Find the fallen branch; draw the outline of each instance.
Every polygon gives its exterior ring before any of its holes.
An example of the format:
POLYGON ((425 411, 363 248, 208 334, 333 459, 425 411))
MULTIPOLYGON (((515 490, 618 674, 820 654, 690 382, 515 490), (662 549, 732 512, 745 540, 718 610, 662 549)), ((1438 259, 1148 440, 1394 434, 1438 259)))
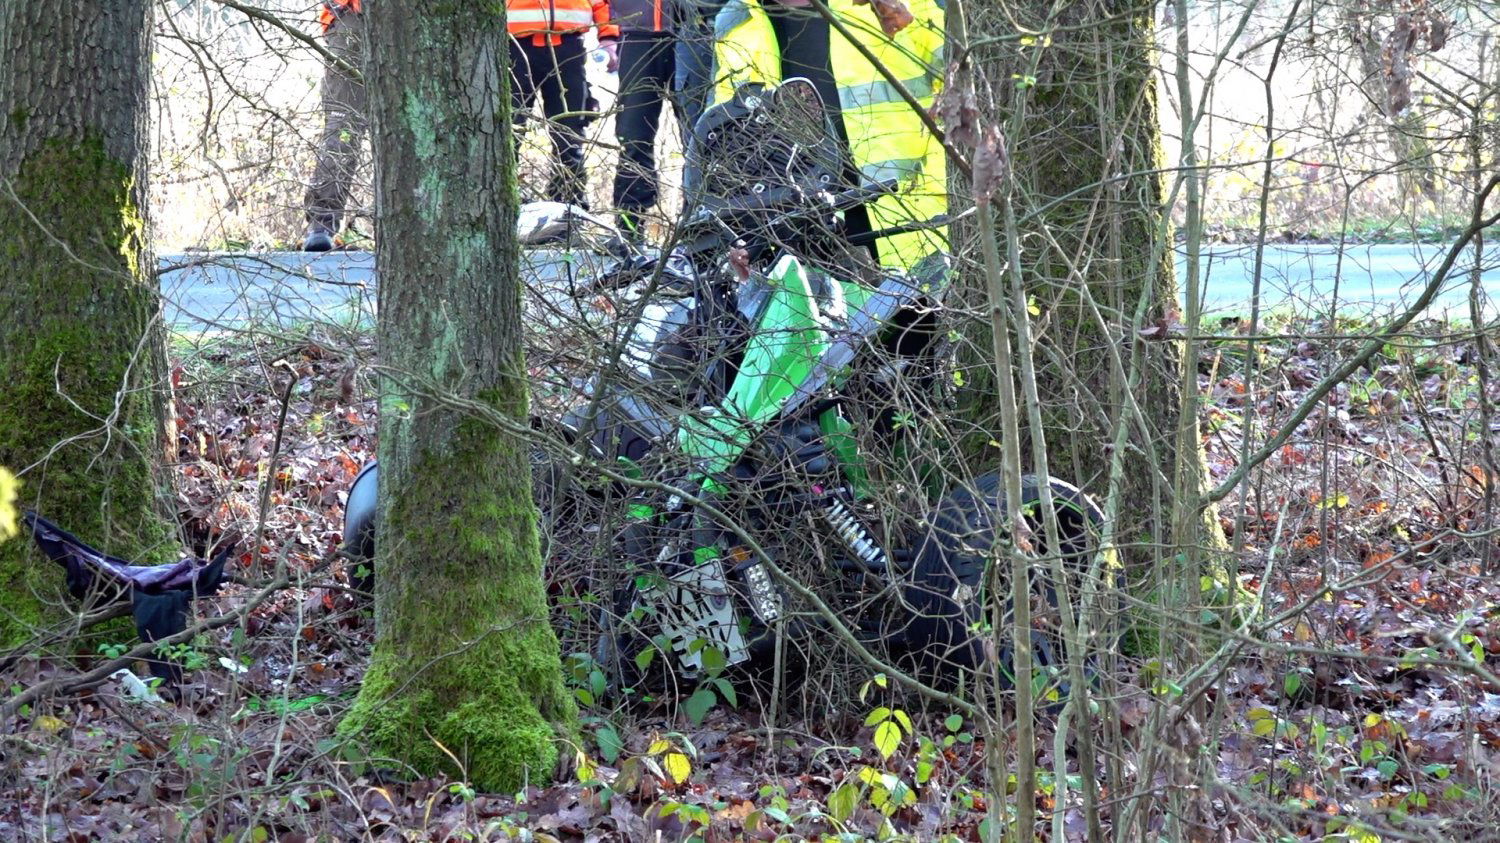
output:
POLYGON ((4 673, 27 654, 40 651, 52 645, 75 637, 79 632, 110 620, 132 614, 132 607, 128 601, 113 604, 98 609, 77 619, 77 623, 71 623, 64 629, 53 628, 0 656, 0 673, 4 673))

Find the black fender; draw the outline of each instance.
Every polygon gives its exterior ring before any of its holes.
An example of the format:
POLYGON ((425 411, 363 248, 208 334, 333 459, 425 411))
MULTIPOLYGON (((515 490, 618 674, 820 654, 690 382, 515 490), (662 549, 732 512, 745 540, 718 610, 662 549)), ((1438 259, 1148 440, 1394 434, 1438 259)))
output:
MULTIPOLYGON (((1002 531, 1000 514, 1005 508, 1003 486, 999 473, 978 476, 972 485, 951 490, 929 513, 917 537, 912 568, 906 576, 901 600, 889 620, 885 637, 901 641, 915 659, 917 669, 942 673, 956 669, 972 670, 986 662, 985 640, 973 630, 984 619, 986 575, 992 560, 994 544, 1002 531)), ((1041 513, 1030 511, 1040 502, 1043 484, 1050 488, 1053 508, 1059 514, 1064 568, 1079 575, 1089 565, 1104 515, 1091 498, 1075 486, 1059 479, 1023 475, 1020 507, 1040 539, 1041 513)), ((1059 664, 1060 642, 1038 632, 1032 636, 1037 665, 1059 664)), ((1059 594, 1047 571, 1038 569, 1034 586, 1051 607, 1057 605, 1059 594)), ((1009 670, 1010 652, 1001 632, 995 642, 1004 669, 1009 670)))
POLYGON ((373 594, 373 563, 377 517, 377 463, 372 460, 361 468, 349 490, 346 503, 343 534, 345 555, 350 558, 349 579, 351 586, 362 593, 373 594))
POLYGON ((575 437, 584 429, 591 429, 591 445, 596 457, 608 457, 612 460, 622 459, 635 463, 639 462, 662 441, 675 433, 675 425, 623 388, 615 387, 610 390, 599 404, 591 425, 584 409, 574 410, 565 415, 559 424, 572 432, 575 437))
POLYGON ((376 462, 372 460, 360 469, 349 490, 346 504, 343 535, 345 552, 348 556, 366 560, 373 558, 377 509, 378 470, 376 462))

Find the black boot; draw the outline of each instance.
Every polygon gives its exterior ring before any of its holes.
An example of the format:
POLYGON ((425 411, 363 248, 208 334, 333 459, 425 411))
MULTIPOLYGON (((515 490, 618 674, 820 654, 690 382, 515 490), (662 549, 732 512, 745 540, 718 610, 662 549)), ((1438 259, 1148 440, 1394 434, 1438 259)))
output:
POLYGON ((323 226, 314 224, 308 231, 304 239, 302 250, 308 252, 326 252, 332 250, 335 244, 332 232, 323 226))

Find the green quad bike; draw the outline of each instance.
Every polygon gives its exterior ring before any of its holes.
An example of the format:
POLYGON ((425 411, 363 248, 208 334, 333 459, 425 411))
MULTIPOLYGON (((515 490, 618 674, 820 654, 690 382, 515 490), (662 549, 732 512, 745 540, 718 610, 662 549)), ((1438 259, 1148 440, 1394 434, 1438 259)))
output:
MULTIPOLYGON (((840 145, 817 92, 807 80, 790 80, 771 90, 753 85, 706 113, 695 128, 688 188, 697 210, 677 228, 675 249, 628 254, 597 280, 598 287, 634 290, 635 312, 620 325, 622 341, 588 382, 579 405, 559 419, 533 420, 533 426, 568 439, 581 469, 534 450, 534 486, 545 527, 582 517, 605 519, 615 536, 602 581, 585 589, 606 596, 595 655, 619 687, 650 687, 773 659, 778 640, 831 642, 826 624, 766 563, 791 573, 875 650, 936 680, 951 680, 994 659, 1008 666, 1007 636, 990 634, 986 582, 1004 512, 998 475, 986 474, 944 491, 932 464, 941 444, 925 440, 921 417, 938 415, 946 345, 942 298, 947 263, 937 257, 908 275, 875 267, 865 245, 896 230, 845 236, 841 213, 892 189, 891 183, 843 189, 840 145), (606 469, 590 479, 589 464, 606 469)), ((1089 566, 1101 514, 1085 494, 1061 480, 1050 481, 1065 563, 1074 572, 1089 566)), ((356 556, 374 554, 374 465, 351 488, 345 536, 356 556)), ((1061 664, 1060 638, 1054 626, 1032 635, 1038 664, 1061 664)), ((1022 506, 1036 536, 1042 535, 1039 478, 1025 478, 1022 506)), ((1034 602, 1055 606, 1060 593, 1041 564, 1034 567, 1034 602)))
MULTIPOLYGON (((980 666, 988 656, 1009 664, 1005 635, 986 647, 986 579, 1003 515, 999 476, 986 474, 951 490, 933 489, 935 443, 924 442, 917 416, 936 414, 946 346, 941 302, 947 262, 934 258, 908 276, 875 266, 865 245, 893 230, 845 236, 840 213, 893 188, 887 183, 839 191, 840 147, 817 91, 805 80, 790 80, 771 91, 754 85, 706 114, 695 129, 689 186, 700 209, 680 226, 680 246, 668 258, 627 261, 600 281, 608 286, 646 282, 647 296, 615 366, 604 368, 587 389, 588 402, 562 421, 593 453, 614 459, 627 515, 615 548, 618 569, 596 656, 624 686, 693 678, 723 666, 772 660, 777 636, 829 642, 826 624, 766 564, 791 573, 877 650, 939 680, 980 666)), ((1067 568, 1080 572, 1089 565, 1101 514, 1083 492, 1060 480, 1049 481, 1067 568)), ((1056 626, 1033 635, 1039 664, 1061 664, 1056 626)), ((1040 479, 1027 477, 1021 505, 1041 537, 1040 479)), ((1037 598, 1056 607, 1058 591, 1040 564, 1033 586, 1037 598)))

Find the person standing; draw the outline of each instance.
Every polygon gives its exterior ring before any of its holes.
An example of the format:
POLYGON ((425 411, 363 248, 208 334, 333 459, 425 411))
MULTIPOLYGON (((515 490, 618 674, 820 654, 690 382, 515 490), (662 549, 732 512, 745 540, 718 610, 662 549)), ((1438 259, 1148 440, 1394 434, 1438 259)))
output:
POLYGON ((552 171, 546 194, 548 200, 586 206, 583 138, 589 116, 589 97, 586 69, 587 56, 583 36, 591 28, 597 28, 600 46, 608 58, 608 71, 619 68, 618 27, 611 20, 609 0, 507 0, 507 27, 510 38, 513 119, 515 123, 518 155, 520 131, 539 96, 552 143, 552 171))
MULTIPOLYGON (((793 77, 806 77, 819 91, 847 155, 843 182, 849 187, 881 184, 890 192, 844 214, 847 233, 880 232, 939 219, 947 210, 944 149, 902 93, 910 94, 922 109, 930 109, 942 80, 945 41, 943 12, 937 0, 908 0, 895 16, 888 4, 855 0, 825 0, 831 13, 864 49, 840 34, 805 0, 729 0, 717 16, 711 106, 730 101, 738 87, 747 83, 774 85, 793 77), (891 84, 882 69, 901 82, 901 88, 891 84)), ((876 258, 883 267, 911 270, 929 256, 946 251, 946 229, 938 227, 888 234, 872 243, 876 258)))
MULTIPOLYGON (((327 62, 322 90, 322 109, 325 122, 312 180, 305 194, 304 205, 308 228, 303 243, 304 251, 323 252, 333 248, 352 189, 353 178, 367 125, 365 88, 362 80, 347 73, 338 63, 327 62)), ((328 53, 353 68, 362 68, 364 29, 361 0, 326 0, 320 10, 319 17, 328 53)))
POLYGON ((712 71, 714 56, 714 25, 715 17, 724 4, 724 0, 678 0, 682 7, 676 30, 675 73, 674 87, 686 125, 684 134, 689 136, 706 107, 712 84, 712 71))
POLYGON ((613 0, 613 10, 621 30, 620 53, 620 80, 615 129, 620 152, 614 181, 613 200, 618 225, 628 238, 641 239, 643 213, 655 205, 659 195, 659 177, 654 156, 663 103, 671 103, 685 144, 690 131, 688 112, 677 88, 679 33, 693 0, 613 0))

